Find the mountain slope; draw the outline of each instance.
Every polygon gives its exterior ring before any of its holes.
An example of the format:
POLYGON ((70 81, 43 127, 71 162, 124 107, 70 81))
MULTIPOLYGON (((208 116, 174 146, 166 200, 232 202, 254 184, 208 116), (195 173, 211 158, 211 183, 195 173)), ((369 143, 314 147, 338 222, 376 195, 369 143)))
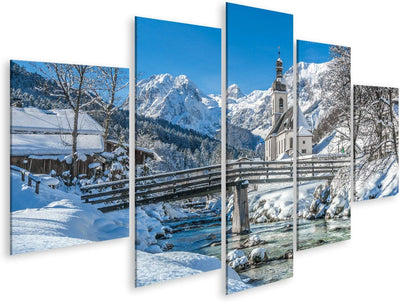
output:
POLYGON ((183 75, 175 77, 169 74, 152 75, 150 78, 139 81, 136 87, 136 114, 155 119, 161 118, 173 124, 181 126, 187 129, 191 129, 213 137, 220 127, 221 119, 220 98, 208 96, 201 92, 191 80, 187 76, 183 75))
MULTIPOLYGON (((249 130, 256 135, 265 135, 271 123, 271 114, 272 106, 271 101, 272 89, 262 90, 256 90, 247 95, 242 94, 238 85, 234 84, 229 86, 227 91, 228 97, 228 115, 229 122, 235 125, 249 130)), ((324 78, 329 70, 329 62, 319 64, 299 62, 298 67, 298 74, 299 78, 298 87, 298 99, 299 105, 305 116, 309 124, 314 128, 325 115, 327 110, 324 105, 326 99, 330 95, 324 82, 324 78)), ((292 106, 294 97, 293 92, 293 67, 290 67, 284 75, 282 81, 286 84, 288 92, 288 106, 292 106)))

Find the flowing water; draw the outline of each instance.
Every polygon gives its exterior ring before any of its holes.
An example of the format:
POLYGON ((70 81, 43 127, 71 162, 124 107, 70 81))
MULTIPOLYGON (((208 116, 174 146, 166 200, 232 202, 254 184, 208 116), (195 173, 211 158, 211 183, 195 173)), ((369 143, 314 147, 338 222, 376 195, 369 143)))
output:
MULTIPOLYGON (((251 233, 239 235, 229 234, 227 235, 228 245, 228 253, 235 249, 241 250, 248 257, 253 249, 260 247, 266 249, 268 258, 271 259, 276 259, 281 257, 288 251, 293 249, 293 223, 290 221, 285 221, 281 222, 251 224, 251 233), (265 243, 257 246, 242 248, 240 244, 253 235, 258 235, 265 243)), ((239 273, 241 280, 252 285, 257 286, 292 277, 293 273, 293 259, 280 259, 278 260, 271 260, 256 267, 251 267, 251 268, 239 273)))
POLYGON ((173 234, 172 238, 159 240, 157 241, 160 245, 165 242, 172 243, 174 246, 171 251, 184 251, 202 254, 204 255, 217 257, 221 260, 221 225, 219 216, 211 215, 202 215, 198 217, 189 218, 166 222, 164 225, 171 227, 173 230, 173 234))
POLYGON ((327 244, 341 241, 350 239, 351 235, 351 221, 348 217, 344 219, 340 219, 324 220, 326 219, 310 220, 300 219, 298 222, 297 243, 298 250, 302 250, 327 244))

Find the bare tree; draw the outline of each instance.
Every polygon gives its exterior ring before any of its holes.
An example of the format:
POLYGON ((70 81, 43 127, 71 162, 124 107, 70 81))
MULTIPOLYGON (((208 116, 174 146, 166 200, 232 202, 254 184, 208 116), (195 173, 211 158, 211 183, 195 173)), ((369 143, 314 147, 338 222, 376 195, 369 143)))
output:
POLYGON ((91 96, 91 92, 93 89, 94 80, 90 75, 91 71, 94 67, 83 65, 60 64, 52 63, 46 63, 45 68, 41 68, 41 71, 45 74, 56 84, 56 88, 51 91, 50 95, 60 98, 65 100, 69 107, 73 112, 73 122, 71 127, 72 145, 72 159, 73 157, 71 173, 72 179, 77 175, 77 144, 79 132, 78 130, 78 126, 80 110, 94 102, 93 98, 91 96))
POLYGON ((96 70, 99 74, 97 78, 96 88, 93 91, 95 101, 100 107, 105 116, 103 124, 104 131, 103 134, 103 138, 104 142, 108 139, 110 130, 110 123, 113 114, 122 107, 128 105, 129 97, 128 93, 121 93, 129 84, 129 80, 126 75, 122 72, 120 68, 108 67, 97 67, 96 70))
POLYGON ((347 129, 346 133, 342 133, 346 140, 351 140, 350 136, 351 124, 351 50, 349 47, 337 46, 334 45, 330 47, 330 55, 332 59, 328 64, 328 70, 324 85, 324 99, 326 100, 324 103, 324 108, 328 113, 327 117, 322 120, 314 131, 317 139, 319 139, 327 133, 334 129, 345 128, 347 129))

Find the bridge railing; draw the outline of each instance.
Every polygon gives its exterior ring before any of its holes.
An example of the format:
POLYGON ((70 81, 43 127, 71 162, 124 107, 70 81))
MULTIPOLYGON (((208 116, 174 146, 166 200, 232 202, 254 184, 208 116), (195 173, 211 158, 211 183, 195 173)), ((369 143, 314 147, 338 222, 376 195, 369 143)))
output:
POLYGON ((144 204, 158 202, 168 200, 172 198, 179 199, 184 197, 189 198, 215 193, 220 191, 221 181, 221 165, 212 165, 199 168, 178 171, 158 174, 136 178, 135 185, 135 196, 137 204, 144 204))
POLYGON ((129 179, 121 180, 96 184, 84 186, 81 187, 81 191, 82 193, 81 198, 85 203, 96 204, 104 203, 109 205, 103 207, 97 208, 104 213, 129 208, 129 179))
MULTIPOLYGON (((216 193, 221 191, 221 165, 210 165, 210 166, 138 177, 135 180, 135 194, 136 204, 140 205, 165 201, 169 201, 187 199, 216 193)), ((227 187, 232 187, 238 184, 238 179, 247 181, 254 184, 293 181, 293 161, 246 161, 232 162, 227 164, 226 176, 226 183, 227 187)), ((88 203, 94 204, 105 203, 111 203, 111 205, 98 209, 104 212, 127 208, 129 207, 129 179, 117 181, 97 184, 85 186, 81 188, 82 194, 81 199, 88 203)), ((349 165, 350 161, 342 159, 331 159, 305 159, 297 162, 298 181, 305 181, 321 179, 331 179, 338 170, 349 165)))
MULTIPOLYGON (((173 172, 163 173, 136 178, 135 193, 136 203, 141 205, 151 203, 173 200, 186 199, 210 194, 220 192, 221 188, 221 165, 214 165, 204 167, 173 172)), ((228 163, 226 173, 226 184, 228 188, 237 185, 237 179, 245 179, 252 183, 282 182, 293 181, 293 165, 292 161, 242 161, 228 163)), ((336 160, 325 159, 321 160, 303 160, 298 168, 298 172, 300 176, 300 181, 305 181, 321 179, 331 179, 338 170, 346 166, 349 161, 343 160, 336 160)))

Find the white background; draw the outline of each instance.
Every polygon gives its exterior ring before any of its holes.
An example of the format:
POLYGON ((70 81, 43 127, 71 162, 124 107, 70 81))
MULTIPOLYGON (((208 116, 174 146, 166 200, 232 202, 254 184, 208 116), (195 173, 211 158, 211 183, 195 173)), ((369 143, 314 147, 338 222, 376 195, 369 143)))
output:
MULTIPOLYGON (((294 262, 294 278, 225 297, 223 271, 216 271, 139 289, 133 289, 133 245, 128 238, 76 247, 9 257, 9 136, 9 59, 17 59, 130 67, 133 61, 133 20, 135 15, 217 27, 224 26, 224 0, 180 1, 167 0, 93 1, 9 1, 2 0, 0 6, 1 38, 0 50, 1 56, 1 166, 1 203, 0 296, 3 301, 130 301, 160 299, 164 301, 197 301, 262 299, 262 301, 345 301, 399 301, 400 243, 398 216, 400 208, 400 199, 396 197, 352 205, 352 240, 297 253, 294 262)), ((295 38, 344 45, 352 47, 352 76, 354 84, 368 84, 399 87, 399 7, 394 0, 364 1, 295 1, 243 0, 234 2, 294 14, 295 38)))

